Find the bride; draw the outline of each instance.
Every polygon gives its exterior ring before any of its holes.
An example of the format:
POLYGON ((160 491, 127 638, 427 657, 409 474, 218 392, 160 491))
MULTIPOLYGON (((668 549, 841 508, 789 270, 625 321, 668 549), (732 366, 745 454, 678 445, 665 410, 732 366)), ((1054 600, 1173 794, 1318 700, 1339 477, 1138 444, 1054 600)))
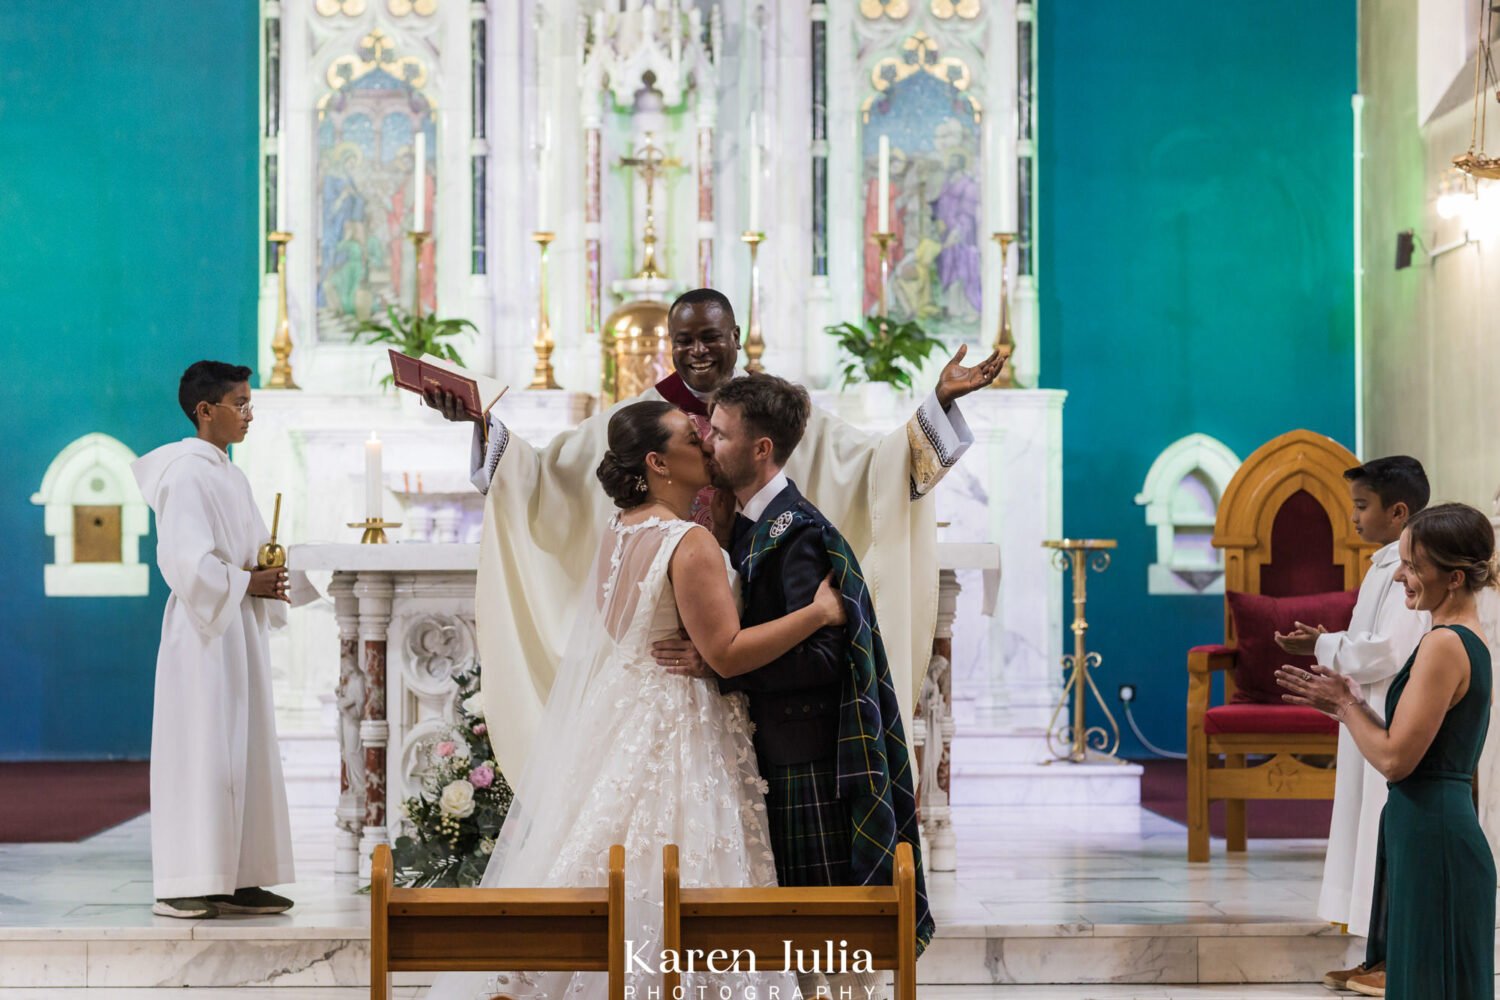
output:
MULTIPOLYGON (((662 846, 676 842, 683 886, 762 887, 777 884, 760 778, 743 695, 721 695, 715 682, 665 673, 649 653, 653 642, 685 633, 720 677, 743 674, 771 662, 823 627, 845 623, 840 596, 825 579, 812 604, 766 624, 742 630, 736 598, 737 577, 713 535, 688 519, 694 498, 710 481, 701 443, 690 418, 667 402, 645 401, 622 408, 608 422, 608 448, 596 475, 619 509, 606 530, 539 728, 481 885, 485 887, 602 886, 606 880, 609 847, 620 842, 626 849, 627 990, 642 998, 661 985, 662 846)), ((606 985, 604 973, 448 973, 437 977, 428 998, 467 1000, 495 993, 528 998, 603 997, 606 985)), ((770 984, 794 996, 795 977, 780 973, 683 976, 684 996, 766 996, 770 984)))

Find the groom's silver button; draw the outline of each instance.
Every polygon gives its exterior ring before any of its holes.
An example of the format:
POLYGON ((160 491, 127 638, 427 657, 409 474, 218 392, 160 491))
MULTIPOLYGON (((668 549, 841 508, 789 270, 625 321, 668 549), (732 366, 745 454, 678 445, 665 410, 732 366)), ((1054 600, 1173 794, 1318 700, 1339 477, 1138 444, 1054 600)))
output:
POLYGON ((811 710, 811 706, 807 705, 803 705, 803 710, 804 714, 808 714, 811 710))
POLYGON ((787 715, 791 715, 792 711, 791 707, 787 707, 785 710, 785 714, 787 715))

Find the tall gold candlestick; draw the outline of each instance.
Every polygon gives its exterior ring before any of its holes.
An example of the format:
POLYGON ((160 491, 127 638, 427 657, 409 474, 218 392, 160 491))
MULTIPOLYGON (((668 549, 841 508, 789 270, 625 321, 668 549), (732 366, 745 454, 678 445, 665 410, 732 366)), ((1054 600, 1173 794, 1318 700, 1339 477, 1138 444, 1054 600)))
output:
POLYGON ((745 344, 745 351, 748 359, 746 367, 747 372, 754 373, 764 372, 764 368, 760 361, 765 349, 761 328, 760 280, 758 264, 758 247, 766 238, 764 233, 746 230, 741 236, 741 240, 748 246, 750 255, 750 285, 749 312, 747 320, 748 335, 745 344))
POLYGON ((431 232, 427 230, 408 231, 408 236, 413 243, 414 251, 414 283, 411 315, 415 318, 422 316, 421 295, 422 287, 421 278, 423 245, 431 238, 431 232))
POLYGON ((880 258, 880 278, 878 288, 878 312, 882 333, 887 329, 887 288, 890 265, 889 261, 890 245, 894 239, 895 234, 891 232, 877 232, 872 235, 878 246, 880 258))
POLYGON ((534 345, 536 360, 533 378, 528 388, 549 390, 561 388, 556 381, 551 361, 551 356, 555 347, 550 328, 547 277, 547 260, 550 243, 556 238, 552 231, 538 231, 532 233, 532 240, 538 244, 540 255, 539 280, 539 306, 537 330, 534 345))
POLYGON ((998 232, 991 235, 992 239, 999 244, 1001 255, 1001 294, 999 322, 993 350, 999 353, 1002 361, 1001 372, 989 387, 999 389, 1016 387, 1012 367, 1009 363, 1015 348, 1011 320, 1008 281, 1008 248, 1015 238, 1015 233, 998 232))
POLYGON ((294 238, 290 232, 276 231, 269 234, 268 239, 277 245, 278 315, 276 330, 271 343, 271 349, 275 360, 270 378, 264 387, 278 389, 297 389, 289 359, 293 346, 289 325, 287 295, 286 262, 287 244, 294 238))

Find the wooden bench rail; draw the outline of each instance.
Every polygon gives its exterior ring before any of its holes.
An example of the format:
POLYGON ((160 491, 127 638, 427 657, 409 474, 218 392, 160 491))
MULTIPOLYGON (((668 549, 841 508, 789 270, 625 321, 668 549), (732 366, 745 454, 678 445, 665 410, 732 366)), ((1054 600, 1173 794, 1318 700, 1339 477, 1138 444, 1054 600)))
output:
POLYGON ((607 971, 609 1000, 624 999, 624 847, 616 844, 611 848, 607 886, 595 889, 404 889, 394 887, 390 847, 381 844, 375 851, 372 870, 370 943, 372 1000, 389 1000, 391 971, 607 971))
MULTIPOLYGON (((663 950, 704 955, 716 950, 753 954, 758 971, 783 970, 787 950, 826 956, 832 946, 834 959, 861 951, 869 952, 872 968, 895 970, 895 1000, 915 1000, 916 934, 915 864, 911 845, 903 843, 897 847, 893 884, 887 887, 681 888, 678 846, 669 843, 663 850, 663 950)), ((663 997, 671 998, 680 984, 680 973, 669 971, 663 974, 663 997)))

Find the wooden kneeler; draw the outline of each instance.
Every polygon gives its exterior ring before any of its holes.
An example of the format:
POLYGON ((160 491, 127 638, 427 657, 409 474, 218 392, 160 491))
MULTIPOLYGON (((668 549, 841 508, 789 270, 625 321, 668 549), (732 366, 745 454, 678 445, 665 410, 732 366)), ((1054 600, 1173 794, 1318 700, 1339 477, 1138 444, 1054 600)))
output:
MULTIPOLYGON (((916 1000, 916 901, 914 860, 911 845, 901 842, 897 847, 892 886, 749 888, 681 888, 677 846, 671 843, 664 848, 663 950, 699 955, 698 969, 704 967, 700 957, 715 949, 753 953, 758 971, 781 971, 788 940, 793 951, 825 953, 831 940, 836 958, 842 941, 846 955, 868 950, 874 970, 895 970, 894 1000, 916 1000)), ((663 974, 663 1000, 673 1000, 681 975, 670 971, 663 974)))
POLYGON ((611 846, 606 888, 491 889, 455 888, 394 888, 390 847, 379 845, 375 851, 372 870, 370 940, 372 1000, 388 1000, 390 972, 399 971, 607 971, 609 1000, 624 1000, 624 847, 611 846))

